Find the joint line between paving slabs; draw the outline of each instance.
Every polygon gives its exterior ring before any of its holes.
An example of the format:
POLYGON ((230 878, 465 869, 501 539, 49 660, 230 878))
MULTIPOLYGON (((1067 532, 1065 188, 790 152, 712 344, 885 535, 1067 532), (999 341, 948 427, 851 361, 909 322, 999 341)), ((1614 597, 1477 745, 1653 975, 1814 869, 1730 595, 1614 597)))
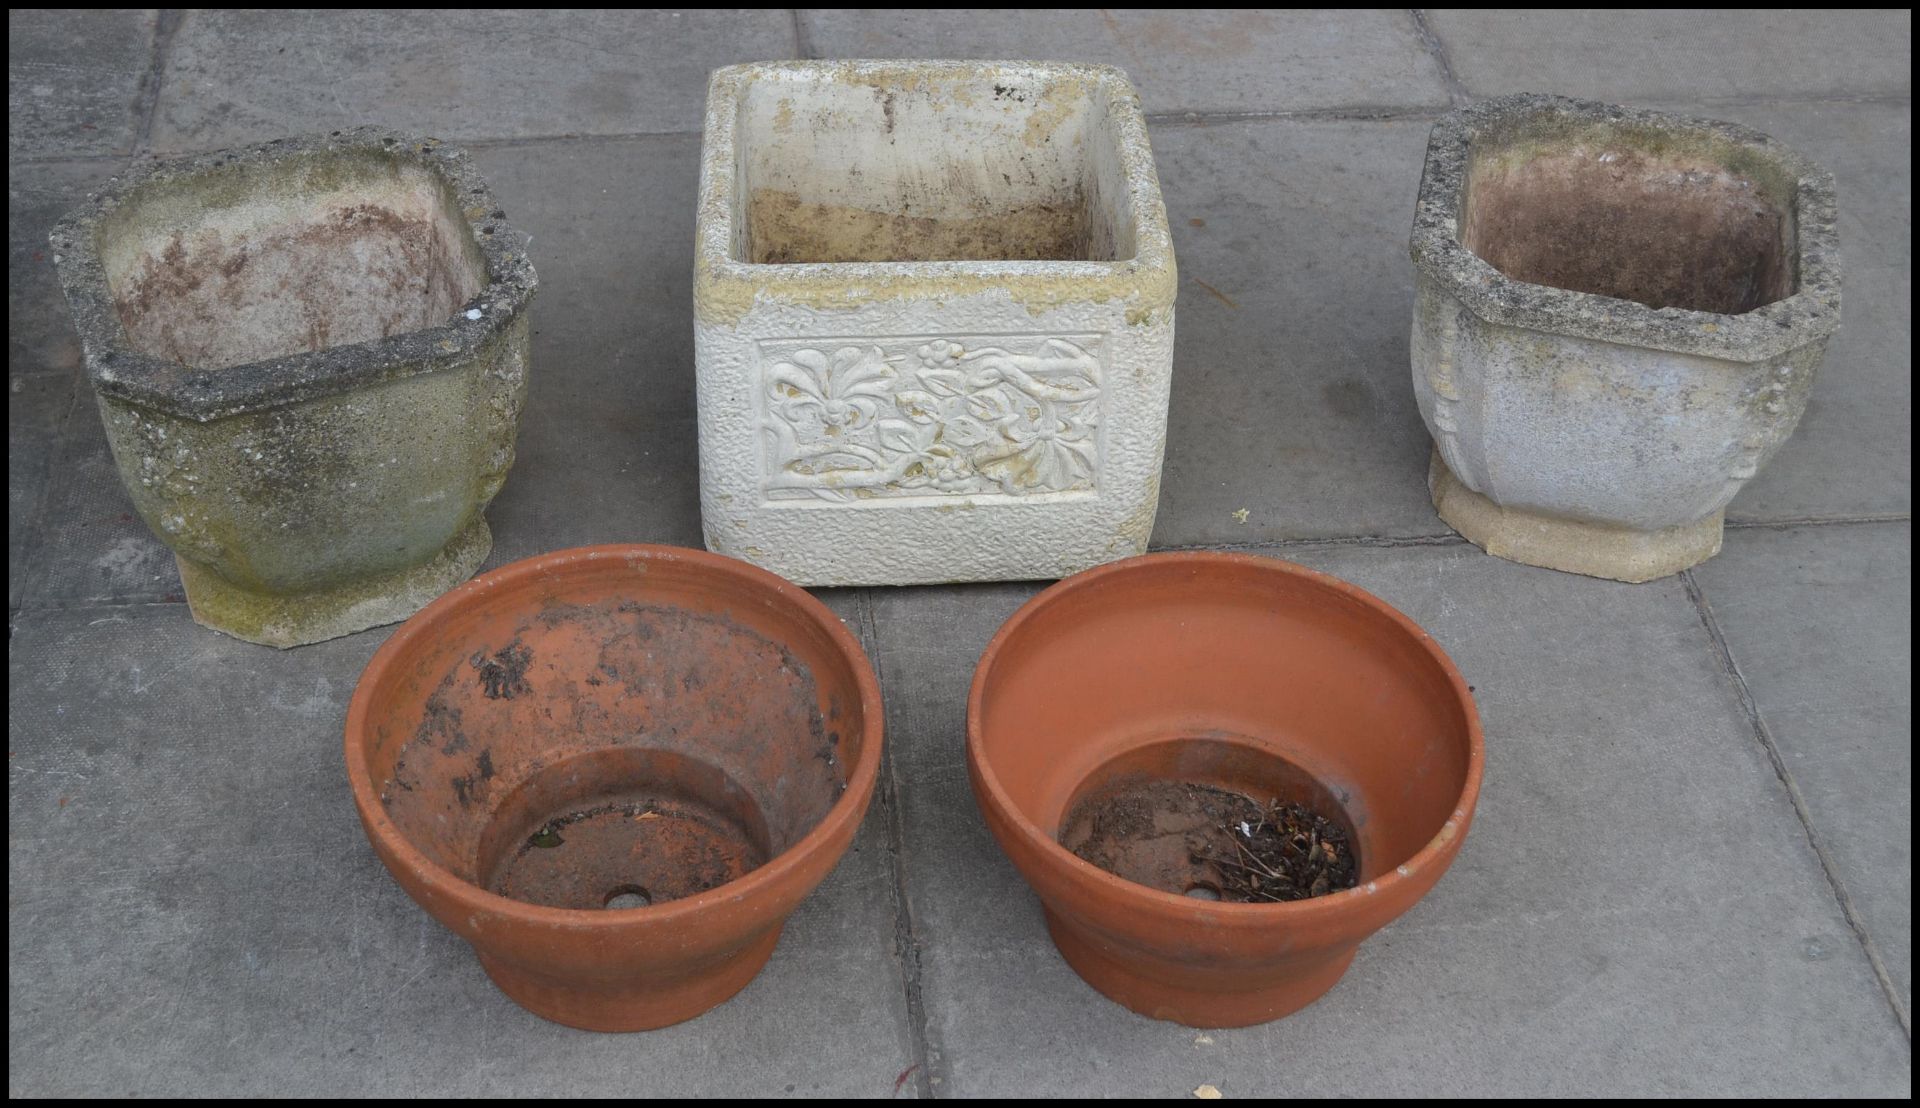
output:
POLYGON ((1448 109, 1443 107, 1414 105, 1407 106, 1358 104, 1327 108, 1262 111, 1191 111, 1173 110, 1151 113, 1145 117, 1150 127, 1207 126, 1241 123, 1289 122, 1313 123, 1423 121, 1434 121, 1448 109))
POLYGON ((1680 574, 1687 594, 1708 633, 1717 659, 1733 688, 1755 738, 1760 742, 1785 790, 1830 889, 1868 959, 1873 974, 1903 1033, 1911 1044, 1910 1014, 1901 1002, 1882 957, 1837 872, 1836 867, 1817 834, 1805 798, 1790 773, 1712 610, 1709 602, 1690 568, 1680 574))
MULTIPOLYGON (((921 980, 919 942, 913 920, 906 866, 904 821, 900 808, 892 741, 884 745, 880 797, 886 821, 895 906, 895 943, 900 961, 912 1055, 909 1069, 902 1074, 895 1095, 910 1082, 918 1099, 936 1098, 931 1071, 931 1055, 921 980)), ((886 684, 872 589, 860 589, 860 615, 870 660, 885 700, 886 684)))
POLYGON ((800 59, 809 60, 817 58, 805 25, 804 15, 802 9, 789 9, 797 54, 800 59))
POLYGON ((1409 14, 1424 46, 1435 62, 1451 102, 1457 105, 1466 102, 1469 98, 1467 91, 1459 79, 1447 54, 1443 43, 1428 21, 1422 9, 1409 9, 1409 14))
POLYGON ((162 89, 174 39, 182 23, 184 9, 160 9, 157 14, 153 42, 148 66, 141 78, 135 99, 136 129, 132 152, 137 155, 149 152, 162 89))
POLYGON ((1464 545, 1467 541, 1456 534, 1450 533, 1419 536, 1341 536, 1280 538, 1234 542, 1206 542, 1151 546, 1149 553, 1165 553, 1191 551, 1256 551, 1278 548, 1286 549, 1331 546, 1356 546, 1389 549, 1415 547, 1464 545))
POLYGON ((1727 530, 1787 530, 1810 527, 1911 523, 1911 516, 1907 513, 1887 513, 1844 517, 1832 517, 1820 518, 1808 517, 1778 520, 1727 520, 1724 525, 1727 530))

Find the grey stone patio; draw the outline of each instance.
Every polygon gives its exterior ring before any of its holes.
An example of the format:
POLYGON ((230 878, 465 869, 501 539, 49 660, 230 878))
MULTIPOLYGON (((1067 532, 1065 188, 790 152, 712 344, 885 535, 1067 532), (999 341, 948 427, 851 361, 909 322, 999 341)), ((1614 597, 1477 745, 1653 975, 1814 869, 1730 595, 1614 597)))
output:
POLYGON ((1911 18, 1909 13, 1092 12, 275 13, 89 10, 11 13, 9 113, 10 1094, 44 1095, 1186 1096, 1208 1083, 1227 1095, 1911 1095, 1911 18), (855 848, 791 923, 768 970, 734 1001, 675 1029, 623 1037, 569 1031, 520 1011, 489 985, 469 950, 407 900, 370 852, 352 808, 339 743, 347 698, 386 629, 283 653, 194 626, 170 557, 133 514, 111 462, 44 244, 49 226, 90 187, 136 159, 374 121, 467 143, 531 246, 542 279, 532 389, 513 477, 491 511, 495 564, 587 541, 699 544, 689 278, 704 73, 748 58, 914 56, 1092 59, 1128 68, 1146 101, 1183 275, 1176 381, 1156 546, 1250 548, 1330 571, 1376 592, 1434 631, 1478 690, 1490 754, 1480 815, 1457 865, 1425 902, 1367 944, 1342 984, 1304 1013, 1259 1029, 1205 1033, 1135 1017, 1085 987, 1051 949, 1034 899, 985 833, 965 779, 964 697, 978 650, 1039 583, 826 593, 874 658, 888 699, 889 771, 855 848), (1830 167, 1841 189, 1847 315, 1798 434, 1733 506, 1724 554, 1679 577, 1633 587, 1507 564, 1458 541, 1434 515, 1424 488, 1428 446, 1407 375, 1411 269, 1404 251, 1427 127, 1448 105, 1527 88, 1729 118, 1774 133, 1830 167))

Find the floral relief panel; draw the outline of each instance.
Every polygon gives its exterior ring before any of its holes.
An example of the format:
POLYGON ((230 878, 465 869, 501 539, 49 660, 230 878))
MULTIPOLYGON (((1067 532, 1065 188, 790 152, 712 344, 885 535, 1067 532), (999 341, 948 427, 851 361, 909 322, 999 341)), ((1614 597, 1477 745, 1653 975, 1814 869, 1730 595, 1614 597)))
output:
POLYGON ((1103 376, 1099 336, 998 335, 761 342, 761 431, 764 446, 763 493, 769 503, 847 503, 861 500, 935 497, 1006 498, 1093 492, 1101 460, 1100 419, 1103 376))

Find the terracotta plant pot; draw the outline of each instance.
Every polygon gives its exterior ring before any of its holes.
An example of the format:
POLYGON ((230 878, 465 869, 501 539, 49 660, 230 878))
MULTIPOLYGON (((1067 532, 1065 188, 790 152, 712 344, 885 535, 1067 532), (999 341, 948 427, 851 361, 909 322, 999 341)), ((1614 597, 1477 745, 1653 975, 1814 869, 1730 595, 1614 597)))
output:
POLYGON ((1113 67, 1057 63, 893 60, 755 63, 718 69, 711 80, 705 125, 694 284, 702 512, 706 545, 809 585, 894 585, 1019 578, 1050 579, 1146 550, 1156 511, 1172 377, 1176 276, 1173 248, 1139 99, 1123 73, 1113 67))
POLYGON ((1517 94, 1446 115, 1432 130, 1410 246, 1417 288, 1411 343, 1414 387, 1436 446, 1428 483, 1440 518, 1491 554, 1530 564, 1634 583, 1671 575, 1719 552, 1726 505, 1787 440, 1806 407, 1826 345, 1840 319, 1840 256, 1832 178, 1766 135, 1732 125, 1547 96, 1517 94))
POLYGON ((57 227, 50 238, 113 453, 135 509, 176 556, 187 601, 199 623, 250 641, 289 648, 404 619, 478 569, 492 546, 483 511, 507 478, 527 386, 530 303, 537 285, 523 236, 510 227, 466 154, 437 140, 360 128, 145 165, 115 180, 57 227))
POLYGON ((788 914, 824 879, 848 847, 867 808, 879 767, 883 727, 878 686, 859 643, 830 611, 798 587, 746 564, 700 551, 632 544, 562 551, 511 564, 455 589, 409 620, 370 661, 348 710, 345 753, 356 805, 376 852, 411 898, 474 947, 486 972, 513 1000, 545 1018, 594 1031, 658 1028, 696 1016, 743 989, 772 953, 788 914))
POLYGON ((969 704, 967 765, 989 829, 1041 899, 1052 938, 1070 965, 1100 992, 1141 1014, 1202 1027, 1242 1026, 1276 1019, 1307 1005, 1335 985, 1364 938, 1402 914, 1431 889, 1459 851, 1473 815, 1484 755, 1477 711, 1460 674, 1431 638, 1402 614, 1357 587, 1286 562, 1240 554, 1184 553, 1143 556, 1088 571, 1045 590, 1001 627, 977 666, 969 704), (1223 788, 1255 799, 1306 803, 1348 830, 1358 854, 1358 886, 1304 901, 1254 904, 1198 899, 1218 877, 1189 858, 1164 809, 1148 811, 1137 843, 1157 888, 1121 878, 1076 856, 1058 841, 1066 816, 1084 801, 1145 796, 1169 782, 1223 788))

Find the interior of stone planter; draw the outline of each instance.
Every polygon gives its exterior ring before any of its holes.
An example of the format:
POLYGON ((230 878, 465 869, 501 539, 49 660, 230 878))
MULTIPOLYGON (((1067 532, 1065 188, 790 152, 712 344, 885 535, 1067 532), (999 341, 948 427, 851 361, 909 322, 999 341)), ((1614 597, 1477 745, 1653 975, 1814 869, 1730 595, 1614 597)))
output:
POLYGON ((1124 260, 1134 253, 1123 173, 1102 102, 1091 83, 1032 75, 926 75, 906 72, 861 83, 833 77, 799 76, 753 82, 743 98, 736 130, 735 259, 759 263, 888 262, 951 260, 1124 260))
POLYGON ((1709 136, 1615 126, 1567 127, 1548 117, 1537 125, 1479 137, 1473 144, 1464 196, 1461 241, 1468 249, 1514 280, 1635 301, 1650 306, 1739 315, 1794 293, 1795 229, 1791 182, 1753 153, 1709 136))
MULTIPOLYGON (((1209 786, 1241 793, 1256 802, 1300 803, 1350 832, 1362 883, 1395 870, 1439 834, 1466 787, 1471 756, 1470 726, 1449 677, 1420 642, 1388 617, 1308 579, 1239 567, 1204 573, 1146 565, 1103 579, 1036 611, 994 657, 982 691, 978 751, 1012 805, 1041 837, 1059 837, 1079 802, 1100 793, 1153 781, 1209 786)), ((1129 879, 1179 894, 1206 882, 1202 869, 1185 867, 1183 812, 1150 812, 1129 879)))
POLYGON ((265 162, 229 162, 192 176, 155 181, 138 191, 98 225, 96 243, 120 319, 132 346, 140 352, 198 368, 216 368, 377 339, 442 324, 486 285, 486 266, 449 185, 425 165, 383 150, 308 153, 265 162))
POLYGON ((791 847, 823 820, 843 793, 863 737, 859 690, 848 664, 821 629, 789 609, 701 584, 682 567, 651 565, 642 580, 616 562, 596 577, 541 580, 521 595, 450 620, 430 641, 417 640, 382 676, 373 738, 363 749, 387 813, 410 844, 460 879, 521 902, 569 909, 639 908, 705 892, 743 876, 791 847))

